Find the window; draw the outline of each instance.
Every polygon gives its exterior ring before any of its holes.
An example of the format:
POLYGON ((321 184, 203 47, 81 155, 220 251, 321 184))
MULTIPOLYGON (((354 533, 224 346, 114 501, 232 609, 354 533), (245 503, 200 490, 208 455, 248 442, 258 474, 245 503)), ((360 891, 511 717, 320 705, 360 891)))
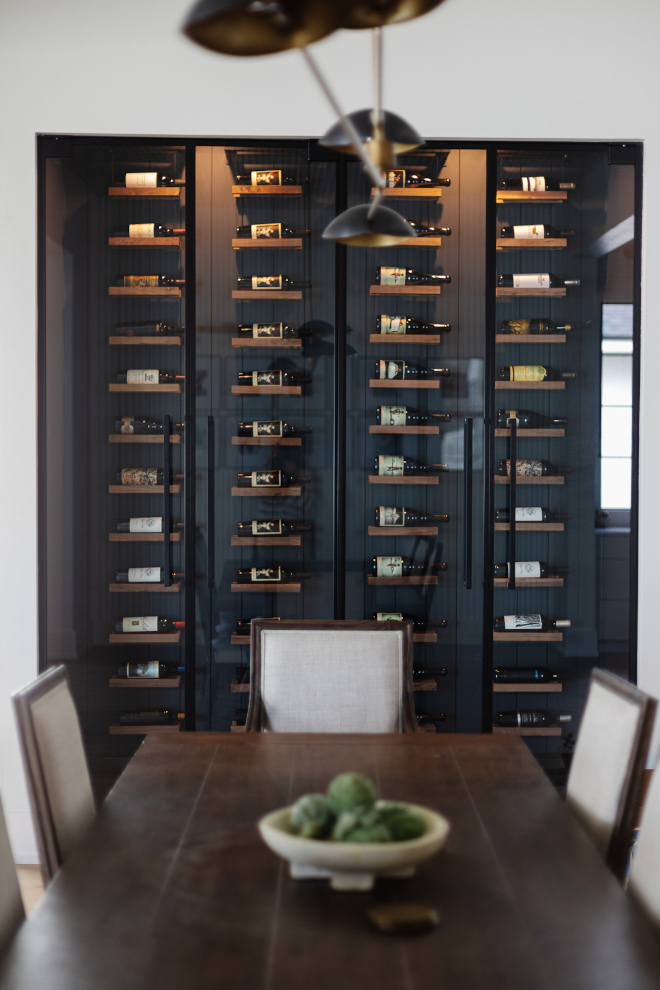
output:
POLYGON ((602 509, 631 509, 632 433, 632 381, 633 375, 632 304, 605 303, 602 307, 602 342, 601 371, 602 375, 601 410, 601 494, 600 503, 602 509))

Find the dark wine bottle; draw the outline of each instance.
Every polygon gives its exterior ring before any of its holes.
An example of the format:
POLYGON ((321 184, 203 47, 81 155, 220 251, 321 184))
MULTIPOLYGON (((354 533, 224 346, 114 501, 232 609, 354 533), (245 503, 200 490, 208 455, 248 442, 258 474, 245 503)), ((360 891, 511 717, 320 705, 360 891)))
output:
POLYGON ((451 276, 436 274, 427 274, 413 268, 390 266, 381 266, 376 269, 375 284, 380 285, 394 285, 398 286, 411 285, 437 285, 451 282, 451 276))
POLYGON ((375 377, 381 380, 408 379, 425 379, 435 377, 448 377, 450 373, 449 369, 443 368, 424 368, 406 361, 380 360, 375 362, 375 377))
POLYGON ((496 667, 493 671, 493 680, 498 683, 549 683, 558 681, 558 675, 543 667, 496 667))
POLYGON ((239 385, 255 386, 272 385, 276 386, 295 385, 307 383, 311 381, 311 376, 304 375, 300 373, 270 369, 251 372, 238 372, 237 378, 239 385))
POLYGON ((271 170, 256 170, 246 173, 237 174, 236 179, 236 184, 261 185, 289 185, 294 184, 294 180, 290 177, 283 174, 281 170, 269 169, 271 170))
POLYGON ((500 189, 521 190, 525 192, 544 191, 571 190, 576 188, 575 182, 559 181, 542 176, 516 176, 504 179, 500 183, 500 189))
POLYGON ((131 188, 137 187, 152 188, 163 186, 185 185, 185 180, 181 179, 177 179, 168 174, 160 173, 156 171, 148 172, 129 172, 125 173, 125 186, 131 188))
POLYGON ((185 628, 185 622, 158 616, 135 616, 133 617, 125 617, 115 622, 114 629, 116 633, 172 633, 185 628))
POLYGON ((238 536, 270 537, 268 536, 286 536, 303 532, 311 531, 312 527, 311 524, 301 524, 279 519, 270 519, 258 520, 254 519, 249 521, 242 521, 237 523, 238 536))
MULTIPOLYGON (((163 423, 155 419, 148 417, 139 417, 124 416, 119 419, 116 419, 114 423, 115 432, 123 434, 163 434, 163 423)), ((181 433, 184 429, 184 423, 175 423, 170 425, 170 432, 181 433)))
POLYGON ((276 275, 267 275, 241 276, 237 278, 237 285, 238 289, 249 290, 286 290, 308 288, 312 284, 308 281, 295 281, 281 274, 276 275))
POLYGON ((566 418, 562 417, 548 417, 529 410, 502 409, 498 409, 496 419, 497 426, 503 428, 507 428, 511 419, 515 419, 517 427, 528 428, 534 428, 562 426, 568 422, 566 418))
POLYGON ((445 667, 440 668, 430 667, 422 667, 415 665, 413 665, 412 673, 414 681, 426 680, 438 677, 448 676, 448 669, 445 667))
POLYGON ((375 517, 374 524, 379 527, 396 526, 400 527, 424 525, 436 520, 442 522, 449 522, 450 516, 446 514, 423 514, 415 510, 400 506, 377 506, 375 510, 375 517))
POLYGON ((114 329, 114 334, 118 336, 176 336, 184 333, 186 327, 162 322, 134 322, 116 325, 114 329))
POLYGON ((446 714, 442 712, 432 713, 427 712, 425 713, 420 713, 416 714, 416 718, 417 724, 421 727, 434 725, 438 722, 442 722, 446 721, 446 714))
POLYGON ((402 621, 410 619, 412 622, 414 632, 420 632, 425 631, 430 627, 447 628, 447 619, 437 620, 418 620, 399 612, 391 611, 389 612, 378 612, 372 615, 372 619, 379 621, 402 621))
POLYGON ((440 472, 447 472, 448 468, 446 464, 420 462, 402 455, 377 455, 374 460, 374 467, 377 474, 382 477, 397 477, 402 475, 421 474, 440 472))
MULTIPOLYGON (((131 517, 130 519, 118 521, 116 527, 116 532, 141 533, 163 533, 163 517, 131 517)), ((181 530, 184 526, 184 522, 173 522, 172 525, 173 530, 181 530)))
POLYGON ((502 334, 511 334, 515 335, 528 334, 541 335, 567 332, 575 328, 569 324, 559 325, 548 319, 538 318, 531 318, 529 319, 517 319, 505 320, 500 322, 498 332, 502 334))
POLYGON ((173 277, 168 275, 127 275, 121 274, 116 277, 116 283, 118 286, 133 287, 173 287, 185 285, 185 279, 173 277))
POLYGON ((416 187, 423 186, 428 188, 435 187, 447 187, 451 185, 451 180, 447 178, 431 178, 423 176, 418 173, 405 169, 392 169, 387 172, 386 182, 388 188, 408 187, 416 187))
POLYGON ((310 476, 303 476, 295 477, 278 470, 270 471, 263 470, 237 474, 237 485, 240 487, 262 487, 267 488, 296 486, 301 483, 305 483, 311 481, 310 476))
MULTIPOLYGON (((533 579, 554 577, 568 572, 569 568, 550 565, 543 561, 517 561, 515 564, 515 579, 533 579)), ((496 562, 494 565, 494 576, 497 578, 508 578, 510 575, 510 566, 509 562, 496 562)))
POLYGON ((296 230, 291 228, 280 222, 272 222, 268 223, 259 223, 248 225, 241 225, 236 228, 236 233, 238 238, 256 239, 265 239, 272 238, 276 239, 300 237, 310 233, 309 229, 303 230, 296 230))
POLYGON ((393 556, 376 556, 372 558, 372 574, 377 577, 396 577, 425 575, 437 570, 446 571, 448 565, 444 562, 437 563, 423 562, 418 562, 409 557, 395 555, 393 556))
MULTIPOLYGON (((556 466, 551 462, 540 459, 528 459, 516 459, 516 477, 541 476, 553 476, 564 475, 570 473, 572 469, 568 466, 556 466)), ((500 459, 498 467, 498 475, 510 477, 510 459, 500 459)))
MULTIPOLYGON (((249 635, 251 630, 251 625, 252 619, 236 619, 236 625, 237 631, 242 635, 249 635)), ((280 621, 280 617, 269 617, 268 621, 280 621)))
POLYGON ((281 322, 279 323, 260 323, 244 324, 238 325, 237 330, 239 337, 256 339, 265 338, 279 339, 284 338, 296 338, 310 333, 309 329, 301 328, 296 330, 281 322))
POLYGON ((539 365, 522 365, 520 366, 500 366, 497 373, 497 379, 503 381, 532 381, 536 382, 545 381, 554 381, 577 378, 577 372, 572 372, 560 371, 551 367, 539 365))
POLYGON ((287 583, 309 578, 311 573, 305 572, 298 572, 279 566, 272 567, 262 567, 242 568, 237 570, 237 575, 236 579, 238 583, 251 583, 268 582, 287 583))
POLYGON ((574 234, 574 230, 559 230, 553 226, 545 224, 536 224, 532 225, 504 225, 500 227, 500 238, 527 239, 565 238, 574 234))
POLYGON ((532 710, 525 711, 504 711, 497 714, 496 719, 496 725, 508 727, 534 727, 555 726, 563 722, 568 722, 573 720, 570 714, 556 714, 544 711, 532 710))
POLYGON ((271 437, 278 438, 290 436, 297 436, 311 432, 311 426, 295 427, 284 421, 279 420, 277 421, 259 421, 239 422, 237 431, 239 436, 260 437, 271 437))
POLYGON ((417 237, 451 236, 451 228, 445 227, 435 227, 409 219, 406 222, 415 230, 417 237))
POLYGON ((571 627, 571 620, 551 619, 542 614, 520 614, 518 615, 496 616, 493 621, 493 629, 497 632, 528 632, 532 631, 539 632, 547 632, 571 627))
MULTIPOLYGON (((164 583, 164 569, 160 567, 150 567, 138 567, 130 568, 125 572, 117 572, 114 580, 118 583, 164 583)), ((170 572, 170 583, 184 581, 184 573, 170 572)))
MULTIPOLYGON (((164 484, 164 477, 162 469, 156 468, 124 468, 116 473, 116 483, 121 485, 140 486, 146 487, 164 484)), ((184 478, 184 474, 172 474, 170 483, 178 482, 184 478)))
POLYGON ((412 317, 381 314, 376 319, 376 330, 383 335, 404 335, 408 334, 421 335, 432 335, 442 333, 450 333, 452 324, 435 324, 422 321, 412 317))
POLYGON ((175 677, 180 673, 184 672, 185 668, 159 661, 130 661, 117 667, 117 678, 131 678, 148 679, 171 678, 175 677))
POLYGON ((498 278, 498 286, 503 287, 510 287, 520 289, 537 289, 560 288, 575 285, 580 285, 580 280, 571 279, 564 279, 552 273, 533 273, 529 274, 515 273, 513 274, 500 274, 498 278))
POLYGON ((421 425, 437 420, 444 422, 450 422, 452 416, 448 414, 432 413, 423 412, 415 408, 389 405, 376 407, 376 420, 378 424, 388 426, 421 425))
POLYGON ((185 228, 171 228, 156 222, 146 222, 144 223, 132 223, 125 227, 118 228, 113 231, 113 236, 118 237, 143 238, 169 237, 185 235, 185 228))
POLYGON ((140 385, 145 384, 182 384, 184 381, 184 376, 156 369, 129 369, 124 372, 118 372, 115 380, 119 383, 136 384, 140 385))
MULTIPOLYGON (((522 523, 557 522, 567 520, 571 518, 570 514, 550 512, 547 508, 539 506, 517 506, 515 512, 515 519, 516 523, 522 523)), ((495 521, 499 522, 510 523, 510 510, 507 508, 500 508, 495 511, 495 521)))
POLYGON ((119 724, 124 725, 172 725, 176 724, 178 719, 177 714, 174 710, 163 708, 152 709, 132 712, 120 712, 119 717, 119 724))

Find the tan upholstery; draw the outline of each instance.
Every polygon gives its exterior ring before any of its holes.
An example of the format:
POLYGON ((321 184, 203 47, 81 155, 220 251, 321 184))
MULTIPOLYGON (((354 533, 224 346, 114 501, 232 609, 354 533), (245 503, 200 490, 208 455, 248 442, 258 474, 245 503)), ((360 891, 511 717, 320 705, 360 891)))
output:
POLYGON ((246 727, 247 731, 389 733, 416 730, 412 705, 411 626, 410 622, 354 622, 272 621, 254 619, 252 623, 251 689, 246 727))
POLYGON ((619 677, 596 668, 592 673, 589 691, 567 784, 567 803, 591 837, 599 852, 617 875, 622 878, 625 869, 636 804, 649 744, 656 704, 655 700, 619 677))
POLYGON ((639 902, 655 924, 660 926, 660 773, 656 770, 653 774, 647 794, 630 869, 629 891, 639 902))
POLYGON ((47 671, 29 686, 13 696, 18 723, 44 878, 48 882, 77 844, 96 813, 95 805, 78 717, 70 691, 65 668, 61 666, 47 671))
POLYGON ((9 842, 2 805, 0 802, 0 957, 5 952, 12 940, 14 935, 24 918, 24 910, 17 875, 9 842))

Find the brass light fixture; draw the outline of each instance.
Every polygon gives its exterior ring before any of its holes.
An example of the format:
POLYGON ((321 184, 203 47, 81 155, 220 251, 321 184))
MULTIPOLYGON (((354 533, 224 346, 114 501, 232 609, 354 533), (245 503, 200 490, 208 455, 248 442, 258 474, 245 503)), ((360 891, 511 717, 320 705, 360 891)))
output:
POLYGON ((326 228, 323 233, 323 238, 352 246, 371 247, 384 247, 393 246, 416 236, 414 228, 400 215, 388 207, 380 205, 374 209, 372 204, 360 204, 345 211, 335 218, 326 228))
POLYGON ((355 0, 349 6, 348 14, 342 23, 343 27, 353 29, 366 29, 384 26, 410 20, 423 15, 438 6, 444 0, 355 0))
MULTIPOLYGON (((384 169, 395 167, 391 157, 414 149, 424 144, 424 140, 412 126, 399 116, 389 111, 383 111, 379 138, 375 133, 373 109, 363 109, 347 115, 372 161, 384 169), (383 142, 389 146, 385 152, 381 147, 383 142)), ((341 122, 336 122, 318 142, 323 146, 344 153, 359 154, 350 142, 341 122)))

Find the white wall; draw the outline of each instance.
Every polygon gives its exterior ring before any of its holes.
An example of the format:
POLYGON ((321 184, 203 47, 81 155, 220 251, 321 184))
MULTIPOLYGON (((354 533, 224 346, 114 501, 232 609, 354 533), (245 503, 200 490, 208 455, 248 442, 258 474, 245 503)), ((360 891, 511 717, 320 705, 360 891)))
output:
MULTIPOLYGON (((177 32, 190 0, 115 0, 111 5, 93 0, 2 0, 0 7, 0 92, 4 93, 0 134, 0 267, 4 318, 0 323, 2 453, 0 607, 0 781, 15 854, 20 862, 34 861, 34 847, 9 701, 10 693, 33 677, 36 668, 35 276, 35 132, 140 135, 312 136, 321 134, 334 120, 297 52, 255 60, 223 59, 192 45, 177 32)), ((545 139, 644 140, 646 157, 646 230, 660 231, 660 140, 658 35, 660 8, 656 0, 560 0, 535 6, 521 0, 448 0, 429 16, 385 31, 386 75, 385 105, 409 119, 422 134, 439 139, 545 139), (503 97, 518 77, 517 95, 503 97)), ((660 391, 657 386, 660 346, 656 325, 660 306, 660 238, 648 235, 643 252, 646 278, 642 338, 641 521, 640 560, 640 685, 660 697, 660 665, 655 661, 660 533, 657 522, 660 463, 653 438, 660 420, 660 391)), ((340 32, 313 49, 332 79, 346 111, 371 105, 370 39, 367 32, 340 32)))

